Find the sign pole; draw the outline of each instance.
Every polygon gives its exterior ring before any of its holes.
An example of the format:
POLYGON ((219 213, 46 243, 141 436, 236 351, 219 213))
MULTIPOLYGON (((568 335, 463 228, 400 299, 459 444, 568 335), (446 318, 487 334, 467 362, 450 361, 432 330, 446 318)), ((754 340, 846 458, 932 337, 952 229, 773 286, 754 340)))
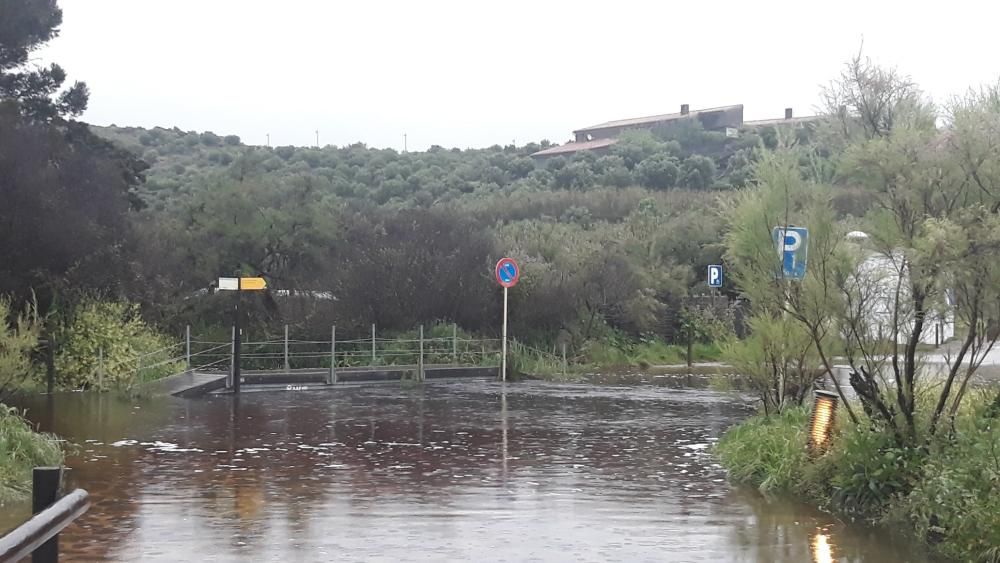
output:
POLYGON ((238 278, 236 296, 236 304, 234 308, 234 332, 233 355, 233 392, 239 395, 241 384, 240 362, 241 350, 241 336, 240 315, 239 306, 241 301, 242 287, 242 278, 238 278))
POLYGON ((503 313, 502 336, 502 364, 501 371, 502 381, 506 383, 507 363, 507 338, 508 316, 508 287, 503 287, 503 313))
POLYGON ((240 315, 241 295, 243 291, 252 291, 265 290, 267 286, 266 280, 261 277, 236 277, 230 278, 220 277, 217 288, 220 290, 235 291, 232 349, 232 388, 234 393, 239 393, 241 380, 240 369, 241 340, 240 315))
POLYGON ((503 287, 503 311, 502 334, 502 348, 501 369, 500 373, 502 382, 506 384, 508 341, 507 343, 508 323, 508 289, 517 284, 520 276, 520 269, 515 261, 510 258, 506 257, 498 261, 495 270, 496 281, 503 287))

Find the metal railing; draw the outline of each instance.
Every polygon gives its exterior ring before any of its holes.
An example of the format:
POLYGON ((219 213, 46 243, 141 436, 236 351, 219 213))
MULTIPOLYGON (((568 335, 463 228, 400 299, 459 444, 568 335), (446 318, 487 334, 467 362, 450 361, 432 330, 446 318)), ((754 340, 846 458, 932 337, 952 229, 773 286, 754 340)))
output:
POLYGON ((0 538, 0 563, 15 562, 31 556, 32 563, 50 563, 57 562, 59 557, 59 533, 89 509, 89 495, 84 489, 77 489, 59 499, 62 471, 62 467, 38 467, 33 470, 32 502, 34 517, 0 538))
MULTIPOLYGON (((451 326, 451 335, 425 338, 422 326, 416 337, 388 338, 379 337, 373 324, 369 338, 337 339, 337 327, 331 327, 330 340, 308 340, 292 338, 287 324, 282 338, 260 340, 248 339, 241 341, 240 370, 264 372, 303 370, 329 370, 328 382, 336 382, 337 369, 348 368, 417 366, 418 377, 422 379, 424 366, 433 365, 495 366, 500 364, 501 339, 473 339, 459 337, 457 326, 451 326)), ((141 362, 137 374, 141 381, 143 371, 169 365, 178 365, 177 373, 196 371, 224 371, 233 372, 233 342, 193 339, 189 328, 182 343, 143 356, 157 361, 148 363, 141 362), (181 350, 180 354, 164 359, 164 355, 171 350, 181 350)))

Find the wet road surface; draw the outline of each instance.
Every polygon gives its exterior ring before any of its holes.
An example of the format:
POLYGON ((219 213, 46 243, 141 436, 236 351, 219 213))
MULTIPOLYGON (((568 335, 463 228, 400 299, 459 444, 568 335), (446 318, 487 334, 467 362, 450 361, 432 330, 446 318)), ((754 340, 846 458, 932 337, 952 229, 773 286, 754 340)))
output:
MULTIPOLYGON (((745 404, 733 395, 709 391, 692 379, 664 376, 625 386, 613 378, 602 385, 529 382, 506 385, 485 382, 449 383, 410 387, 383 385, 320 391, 249 393, 192 400, 158 398, 134 403, 108 396, 74 394, 32 398, 21 404, 35 422, 71 442, 69 485, 86 488, 92 495, 92 510, 64 533, 61 541, 66 561, 550 561, 861 562, 928 561, 882 531, 846 526, 827 516, 790 502, 767 502, 754 492, 732 488, 708 450, 721 431, 749 414, 745 404)), ((27 505, 5 507, 0 528, 8 529, 27 515, 27 505)))

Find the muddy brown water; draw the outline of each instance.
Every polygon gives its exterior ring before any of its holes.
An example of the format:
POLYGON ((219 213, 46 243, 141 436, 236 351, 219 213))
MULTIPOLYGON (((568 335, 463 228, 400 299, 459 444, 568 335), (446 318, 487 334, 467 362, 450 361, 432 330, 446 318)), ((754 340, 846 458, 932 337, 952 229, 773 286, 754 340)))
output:
MULTIPOLYGON (((171 398, 129 402, 107 396, 71 394, 23 399, 29 418, 70 442, 68 485, 87 489, 92 494, 92 509, 61 536, 62 550, 66 561, 494 561, 921 562, 929 559, 883 531, 850 526, 794 502, 765 500, 754 492, 730 486, 709 450, 721 431, 749 414, 740 398, 708 390, 698 378, 659 375, 624 384, 617 375, 593 384, 516 383, 454 382, 412 387, 383 385, 326 390, 254 392, 189 400, 171 398)), ((27 517, 27 504, 3 506, 0 529, 8 529, 27 517)))

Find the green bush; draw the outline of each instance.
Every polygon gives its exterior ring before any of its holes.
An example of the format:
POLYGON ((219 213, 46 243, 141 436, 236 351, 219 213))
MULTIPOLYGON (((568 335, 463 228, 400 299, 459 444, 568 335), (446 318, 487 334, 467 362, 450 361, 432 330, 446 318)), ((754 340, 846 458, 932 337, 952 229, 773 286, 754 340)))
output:
POLYGON ((817 474, 809 481, 820 484, 823 488, 818 493, 829 499, 832 508, 845 515, 875 521, 880 521, 892 503, 898 500, 913 488, 926 456, 920 447, 898 447, 890 434, 852 425, 838 437, 829 454, 821 459, 815 467, 817 474))
POLYGON ((139 313, 138 305, 122 301, 102 301, 88 298, 81 301, 61 323, 56 337, 57 347, 55 362, 58 386, 71 389, 97 388, 101 382, 105 388, 128 389, 139 383, 179 372, 184 369, 182 362, 170 361, 171 357, 179 354, 180 348, 145 323, 139 313))
POLYGON ((894 512, 897 519, 908 519, 919 536, 937 544, 940 553, 953 558, 981 561, 1000 562, 1000 493, 1000 426, 1000 420, 978 414, 962 419, 953 439, 933 445, 927 463, 923 466, 921 477, 909 495, 894 512))
POLYGON ((62 463, 63 455, 58 442, 53 436, 34 432, 25 420, 12 408, 0 404, 0 502, 22 498, 29 494, 31 487, 31 472, 33 467, 58 465, 62 463))

